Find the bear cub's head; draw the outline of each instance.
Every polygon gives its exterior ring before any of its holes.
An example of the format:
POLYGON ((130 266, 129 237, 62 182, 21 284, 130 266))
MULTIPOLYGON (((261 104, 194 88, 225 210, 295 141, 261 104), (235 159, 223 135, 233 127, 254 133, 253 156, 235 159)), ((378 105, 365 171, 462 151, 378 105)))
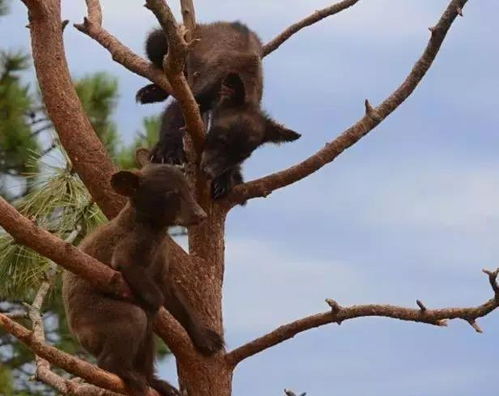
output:
POLYGON ((277 123, 261 110, 260 105, 247 100, 246 90, 240 75, 233 73, 229 73, 222 83, 219 102, 213 109, 210 129, 206 137, 200 165, 202 170, 211 178, 215 178, 240 164, 251 155, 254 150, 261 145, 268 142, 277 143, 289 142, 298 139, 301 135, 277 123))
POLYGON ((152 164, 149 160, 150 156, 149 151, 145 149, 138 149, 136 155, 137 163, 142 167, 138 171, 121 171, 114 174, 111 180, 111 185, 116 192, 128 198, 131 205, 135 210, 140 218, 152 224, 165 227, 177 225, 184 226, 196 225, 208 216, 195 200, 183 173, 176 167, 169 165, 152 164))

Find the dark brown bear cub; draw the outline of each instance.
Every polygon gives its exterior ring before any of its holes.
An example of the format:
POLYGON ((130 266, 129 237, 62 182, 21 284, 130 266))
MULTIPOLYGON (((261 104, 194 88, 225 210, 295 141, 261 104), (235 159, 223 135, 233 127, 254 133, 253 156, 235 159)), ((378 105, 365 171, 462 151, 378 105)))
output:
MULTIPOLYGON (((203 165, 206 172, 212 179, 212 195, 215 199, 223 197, 236 185, 243 181, 240 165, 257 147, 266 142, 279 143, 298 139, 300 135, 273 121, 261 108, 263 84, 262 59, 262 45, 257 35, 244 25, 238 22, 217 22, 210 24, 197 26, 194 32, 194 37, 200 40, 189 53, 186 60, 186 72, 190 86, 203 114, 212 111, 211 124, 208 131, 203 165)), ((182 164, 185 160, 182 141, 184 121, 181 109, 177 102, 173 101, 164 112, 160 132, 160 139, 153 150, 153 161, 161 163, 182 164)), ((153 64, 160 69, 168 46, 167 40, 162 30, 158 29, 150 33, 146 42, 146 53, 153 64)), ((149 103, 166 99, 168 94, 155 85, 151 84, 139 90, 136 97, 140 103, 149 103)))
POLYGON ((86 281, 69 272, 65 272, 63 278, 63 298, 68 320, 71 330, 83 347, 96 357, 99 367, 114 373, 122 378, 132 396, 146 396, 149 385, 164 396, 178 395, 177 391, 169 384, 156 378, 154 371, 154 358, 155 352, 152 323, 160 306, 164 305, 186 329, 196 347, 204 354, 214 353, 224 345, 221 336, 201 324, 194 310, 185 303, 185 299, 179 292, 172 281, 164 285, 168 268, 168 257, 165 240, 168 227, 174 225, 188 226, 199 223, 207 216, 195 201, 183 175, 177 168, 167 165, 145 164, 148 152, 138 151, 138 162, 144 165, 140 171, 121 171, 112 176, 111 184, 117 192, 128 197, 129 202, 117 217, 84 239, 80 247, 83 251, 104 263, 120 271, 132 290, 138 305, 102 293, 86 281))
POLYGON ((280 143, 293 141, 299 138, 300 134, 288 129, 274 121, 263 112, 259 106, 246 100, 247 95, 245 87, 238 74, 229 74, 224 80, 218 105, 213 108, 211 126, 206 138, 201 160, 200 167, 212 180, 212 195, 215 199, 225 196, 234 186, 243 182, 240 168, 243 161, 250 157, 254 150, 266 143, 280 143))

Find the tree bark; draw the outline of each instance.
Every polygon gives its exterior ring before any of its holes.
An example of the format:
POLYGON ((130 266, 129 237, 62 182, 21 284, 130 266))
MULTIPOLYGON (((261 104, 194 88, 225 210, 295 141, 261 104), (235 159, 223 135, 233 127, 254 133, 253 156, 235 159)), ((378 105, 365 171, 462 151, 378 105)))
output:
MULTIPOLYGON (((207 326, 223 335, 222 296, 222 291, 224 270, 225 228, 226 209, 212 201, 206 194, 206 180, 200 180, 197 184, 199 193, 198 198, 209 216, 201 225, 189 228, 189 252, 192 259, 174 276, 192 304, 200 314, 207 326)), ((177 359, 178 374, 180 387, 190 396, 231 396, 233 367, 227 362, 225 351, 221 351, 214 356, 206 357, 199 355, 193 358, 185 359, 177 359)))
POLYGON ((115 217, 124 205, 125 200, 112 189, 110 183, 111 176, 116 170, 114 166, 108 157, 103 145, 95 133, 77 95, 71 78, 66 60, 62 37, 63 29, 61 18, 59 0, 24 0, 28 10, 34 64, 40 89, 47 112, 69 157, 74 168, 88 189, 93 198, 108 218, 115 217))
POLYGON ((178 373, 181 390, 185 392, 190 396, 231 396, 232 392, 232 383, 233 369, 226 363, 223 355, 219 354, 218 356, 206 359, 206 358, 197 359, 186 364, 182 362, 178 362, 178 373))

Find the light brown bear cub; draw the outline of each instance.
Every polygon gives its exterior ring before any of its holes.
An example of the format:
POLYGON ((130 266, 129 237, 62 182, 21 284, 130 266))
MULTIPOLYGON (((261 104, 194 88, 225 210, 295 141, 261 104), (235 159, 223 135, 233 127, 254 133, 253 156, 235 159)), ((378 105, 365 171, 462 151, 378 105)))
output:
POLYGON ((122 378, 132 396, 145 396, 149 385, 164 396, 177 395, 177 391, 169 384, 156 378, 154 371, 154 351, 153 320, 160 306, 164 305, 185 328, 198 350, 205 354, 211 354, 223 347, 223 339, 219 334, 203 326, 193 309, 171 281, 165 283, 168 266, 168 254, 165 241, 168 227, 174 225, 188 226, 199 223, 207 216, 194 199, 182 172, 172 166, 166 165, 148 164, 149 153, 145 150, 138 150, 136 159, 143 167, 138 171, 122 171, 113 175, 111 182, 115 191, 127 197, 129 202, 117 217, 85 238, 79 247, 86 253, 121 272, 137 300, 136 304, 104 294, 83 279, 69 272, 65 272, 63 278, 63 298, 68 320, 71 330, 83 347, 96 357, 99 367, 114 373, 122 378))

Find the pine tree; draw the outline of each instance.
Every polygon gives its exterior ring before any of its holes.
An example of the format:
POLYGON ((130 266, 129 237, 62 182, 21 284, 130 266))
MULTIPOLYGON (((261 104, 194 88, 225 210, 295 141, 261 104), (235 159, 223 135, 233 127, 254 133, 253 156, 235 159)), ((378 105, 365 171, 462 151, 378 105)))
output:
MULTIPOLYGON (((20 73, 29 68, 28 57, 20 52, 12 52, 0 51, 0 116, 1 120, 0 127, 0 194, 11 199, 15 194, 9 190, 9 185, 15 184, 14 181, 19 181, 19 177, 24 173, 32 173, 37 171, 36 162, 30 161, 30 158, 40 153, 40 145, 37 140, 32 138, 31 116, 34 105, 34 99, 29 86, 21 81, 20 73)), ((16 189, 24 192, 26 186, 16 189)))
MULTIPOLYGON (((12 201, 21 212, 59 237, 66 239, 76 231, 75 243, 82 239, 88 232, 104 221, 104 217, 91 198, 79 177, 72 171, 72 167, 57 139, 51 124, 31 86, 22 82, 22 72, 29 68, 28 57, 20 52, 0 52, 0 195, 12 201)), ((7 234, 0 230, 0 311, 25 310, 23 303, 31 302, 40 285, 49 277, 53 283, 50 294, 44 305, 44 320, 47 331, 47 339, 53 344, 73 354, 85 354, 80 346, 74 342, 67 327, 60 297, 60 274, 49 260, 18 244, 7 234)), ((144 131, 139 133, 131 146, 126 146, 121 143, 113 117, 118 95, 118 81, 105 73, 95 73, 76 80, 75 88, 95 130, 111 156, 121 168, 134 168, 134 152, 137 147, 145 145, 151 146, 157 139, 159 117, 149 117, 144 120, 144 131)), ((31 353, 14 338, 0 331, 0 394, 5 396, 16 395, 53 395, 54 391, 43 384, 31 382, 30 378, 34 372, 33 358, 31 353)), ((0 16, 7 12, 5 1, 0 0, 0 16)), ((29 326, 29 321, 21 319, 22 323, 29 326)))

